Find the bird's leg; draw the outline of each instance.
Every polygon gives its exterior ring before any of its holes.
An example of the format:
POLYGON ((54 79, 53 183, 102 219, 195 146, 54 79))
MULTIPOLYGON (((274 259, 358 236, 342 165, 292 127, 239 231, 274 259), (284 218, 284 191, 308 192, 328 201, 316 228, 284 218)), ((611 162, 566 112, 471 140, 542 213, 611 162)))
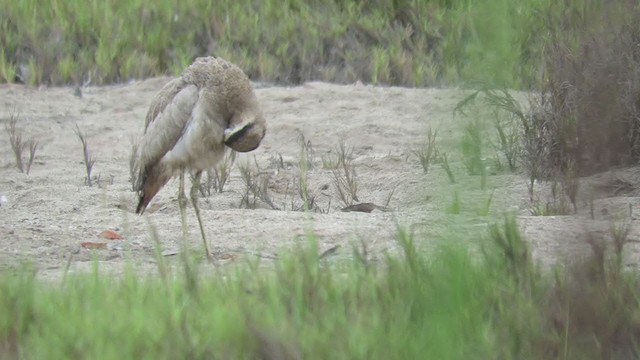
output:
POLYGON ((200 178, 202 173, 201 169, 195 173, 192 183, 190 194, 191 199, 194 209, 199 225, 203 242, 204 247, 207 258, 211 256, 203 225, 200 214, 199 208, 197 204, 199 187, 200 185, 200 178))
MULTIPOLYGON (((179 186, 178 199, 180 211, 182 228, 183 236, 183 245, 187 246, 186 243, 188 236, 188 230, 186 222, 186 206, 187 200, 184 191, 184 174, 185 170, 181 168, 179 179, 179 186)), ((186 247, 182 250, 186 252, 186 247)))

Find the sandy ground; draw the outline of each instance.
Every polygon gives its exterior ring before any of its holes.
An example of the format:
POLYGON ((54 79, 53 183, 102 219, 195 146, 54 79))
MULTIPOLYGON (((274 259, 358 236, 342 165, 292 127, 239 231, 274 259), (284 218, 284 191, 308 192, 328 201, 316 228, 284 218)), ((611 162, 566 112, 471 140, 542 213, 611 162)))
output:
MULTIPOLYGON (((581 199, 579 213, 573 216, 531 217, 525 178, 521 175, 495 174, 489 177, 488 190, 480 190, 478 177, 467 176, 457 156, 450 154, 458 182, 450 185, 440 165, 434 165, 426 175, 411 150, 422 144, 427 127, 439 128, 440 147, 455 155, 464 119, 454 118, 451 111, 465 93, 456 89, 414 89, 375 87, 358 84, 345 86, 314 82, 295 87, 278 87, 255 84, 268 122, 268 133, 259 150, 238 156, 224 191, 203 198, 200 202, 206 229, 216 260, 203 269, 212 268, 247 258, 273 259, 307 242, 307 233, 315 234, 320 252, 335 249, 328 258, 337 259, 351 256, 353 247, 365 247, 372 261, 400 251, 395 239, 398 225, 415 233, 418 246, 428 252, 442 237, 480 243, 488 225, 506 211, 516 213, 536 261, 547 265, 562 264, 588 253, 585 232, 607 239, 610 226, 626 221, 632 226, 627 264, 637 264, 639 257, 637 217, 632 213, 640 201, 635 192, 603 187, 621 178, 633 182, 636 170, 630 169, 583 180, 584 188, 601 184, 594 196, 594 221, 587 201, 581 199), (384 206, 388 199, 388 211, 342 212, 331 170, 324 167, 322 159, 332 155, 341 139, 353 148, 353 161, 357 172, 359 201, 384 206), (256 210, 239 207, 245 189, 237 164, 249 164, 266 180, 275 209, 258 200, 256 210), (302 136, 310 147, 312 163, 308 173, 310 193, 315 197, 319 209, 309 213, 296 210, 302 205, 297 189, 302 136), (451 216, 446 210, 456 190, 461 200, 461 214, 451 216), (490 215, 486 216, 478 210, 493 192, 490 215)), ((59 278, 67 267, 71 273, 91 269, 94 259, 107 271, 121 271, 128 262, 143 272, 157 269, 151 227, 156 228, 166 260, 181 249, 182 231, 177 200, 178 180, 173 180, 157 195, 144 217, 133 214, 137 196, 131 191, 129 164, 132 139, 140 137, 150 99, 169 78, 156 78, 123 85, 82 88, 82 96, 77 96, 72 88, 31 88, 19 85, 0 85, 0 122, 6 123, 11 115, 19 114, 18 126, 26 140, 33 138, 40 144, 29 176, 17 170, 6 131, 0 130, 0 269, 12 268, 25 260, 33 263, 43 278, 59 278), (80 142, 74 131, 76 125, 86 134, 90 151, 96 160, 93 171, 93 186, 87 186, 80 142), (107 240, 99 234, 112 229, 125 239, 107 240), (106 244, 104 249, 90 250, 80 245, 85 242, 106 244)), ((194 212, 189 206, 186 218, 190 234, 187 244, 197 252, 202 246, 194 212)))

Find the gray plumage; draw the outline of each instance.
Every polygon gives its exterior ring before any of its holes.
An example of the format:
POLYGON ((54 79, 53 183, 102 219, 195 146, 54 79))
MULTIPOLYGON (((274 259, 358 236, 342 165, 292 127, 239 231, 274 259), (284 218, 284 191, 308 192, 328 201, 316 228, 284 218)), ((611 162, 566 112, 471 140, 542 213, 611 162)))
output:
POLYGON ((153 99, 146 117, 145 133, 141 142, 139 159, 140 169, 137 188, 139 195, 139 201, 136 212, 142 214, 151 200, 176 172, 188 169, 195 171, 198 176, 202 170, 210 169, 224 156, 225 146, 237 151, 244 152, 253 150, 258 147, 266 132, 266 123, 258 102, 248 78, 240 68, 221 58, 207 57, 197 59, 177 78, 166 84, 153 99))

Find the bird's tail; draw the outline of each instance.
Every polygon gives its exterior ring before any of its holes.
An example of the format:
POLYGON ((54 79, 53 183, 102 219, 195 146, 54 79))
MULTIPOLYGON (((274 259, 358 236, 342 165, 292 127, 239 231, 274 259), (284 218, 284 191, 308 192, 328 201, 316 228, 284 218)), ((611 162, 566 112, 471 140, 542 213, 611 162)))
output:
POLYGON ((139 186, 139 201, 136 209, 136 213, 142 215, 150 202, 163 186, 167 183, 170 178, 160 166, 155 166, 143 174, 142 180, 139 186))

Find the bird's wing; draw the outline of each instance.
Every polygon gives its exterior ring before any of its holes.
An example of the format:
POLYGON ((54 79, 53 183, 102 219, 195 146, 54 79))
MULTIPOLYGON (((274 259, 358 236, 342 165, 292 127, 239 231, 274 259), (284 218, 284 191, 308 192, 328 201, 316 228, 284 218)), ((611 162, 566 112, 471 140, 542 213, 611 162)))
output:
POLYGON ((150 169, 156 165, 168 151, 172 149, 179 140, 192 116, 192 112, 199 97, 199 90, 195 85, 182 82, 177 79, 166 85, 156 96, 152 101, 150 108, 147 114, 145 134, 140 145, 140 164, 139 189, 143 186, 150 169))
POLYGON ((159 114, 164 111, 167 106, 175 97, 187 84, 181 77, 179 77, 165 84, 152 100, 148 111, 146 115, 145 124, 145 133, 150 123, 152 123, 159 114))

